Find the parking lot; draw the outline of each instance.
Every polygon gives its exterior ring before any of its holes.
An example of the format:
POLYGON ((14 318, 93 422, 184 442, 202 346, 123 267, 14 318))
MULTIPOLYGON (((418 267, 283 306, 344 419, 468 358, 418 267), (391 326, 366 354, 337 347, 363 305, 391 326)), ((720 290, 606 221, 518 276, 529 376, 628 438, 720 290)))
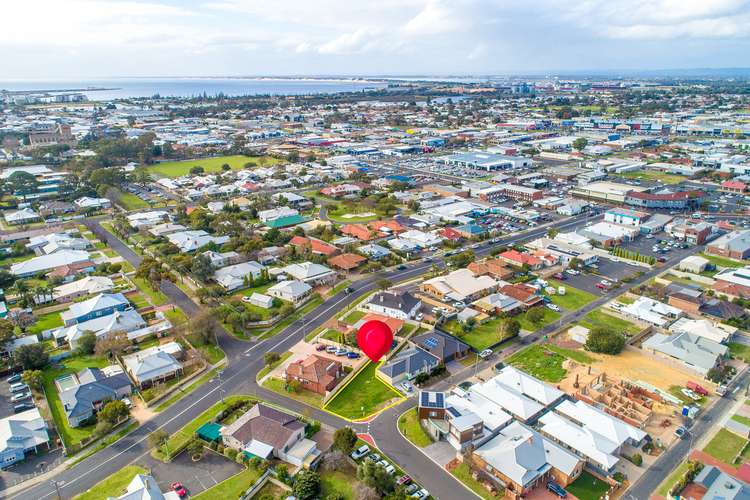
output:
POLYGON ((181 453, 168 464, 164 463, 149 456, 145 460, 145 465, 152 473, 162 491, 168 491, 172 483, 181 482, 191 496, 199 493, 238 473, 242 470, 242 466, 214 452, 206 450, 203 458, 197 462, 193 462, 188 453, 181 453))

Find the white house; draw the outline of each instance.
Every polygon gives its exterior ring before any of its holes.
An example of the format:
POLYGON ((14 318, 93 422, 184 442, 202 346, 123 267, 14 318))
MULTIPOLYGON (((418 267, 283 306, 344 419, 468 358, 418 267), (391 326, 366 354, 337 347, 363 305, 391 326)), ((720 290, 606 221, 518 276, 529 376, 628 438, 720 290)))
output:
POLYGON ((28 260, 12 264, 10 268, 10 272, 17 277, 23 277, 30 276, 62 266, 67 265, 81 263, 90 260, 88 251, 70 250, 63 250, 52 254, 35 257, 28 260))
POLYGON ((45 420, 41 415, 38 408, 33 409, 0 419, 0 469, 3 469, 25 458, 26 453, 37 451, 40 446, 45 444, 49 447, 49 437, 45 420))
POLYGON ((274 285, 267 290, 267 293, 272 296, 295 304, 302 302, 312 291, 312 287, 303 281, 295 280, 284 280, 274 285))
POLYGON ((213 236, 202 230, 174 232, 167 235, 167 239, 184 253, 191 252, 201 248, 210 243, 218 245, 222 245, 230 240, 230 236, 213 236))
POLYGON ((252 277, 254 280, 261 276, 261 271, 266 267, 255 261, 251 261, 242 263, 224 267, 215 271, 214 276, 215 281, 228 291, 236 290, 246 286, 246 278, 252 277))
POLYGON ((25 208, 20 210, 8 212, 5 213, 4 216, 6 222, 11 225, 18 225, 30 223, 41 220, 41 218, 33 209, 29 208, 25 208))
POLYGON ((417 315, 423 303, 407 291, 395 292, 382 291, 374 295, 367 305, 368 309, 374 312, 397 319, 406 320, 413 318, 417 315))
POLYGON ((332 282, 336 276, 336 272, 323 265, 309 262, 291 264, 283 268, 284 273, 292 277, 297 280, 307 283, 313 286, 319 284, 332 282))
POLYGON ((84 210, 89 209, 102 209, 109 208, 111 205, 110 199, 105 198, 82 197, 75 200, 74 203, 75 205, 84 210))
POLYGON ((268 295, 263 294, 254 292, 249 296, 249 303, 258 307, 269 309, 273 306, 273 302, 274 298, 268 295))

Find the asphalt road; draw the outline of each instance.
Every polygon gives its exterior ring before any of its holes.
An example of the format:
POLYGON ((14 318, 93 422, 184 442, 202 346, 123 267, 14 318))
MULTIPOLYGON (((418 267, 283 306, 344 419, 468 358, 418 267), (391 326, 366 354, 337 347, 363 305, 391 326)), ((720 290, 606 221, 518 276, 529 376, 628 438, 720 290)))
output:
MULTIPOLYGON (((432 265, 442 263, 442 257, 436 255, 430 263, 420 261, 409 264, 407 270, 393 270, 369 276, 352 284, 353 292, 346 294, 342 292, 331 298, 272 338, 256 343, 243 342, 222 331, 218 342, 227 354, 228 362, 220 380, 217 378, 199 387, 188 396, 178 401, 136 430, 110 446, 54 476, 63 498, 68 498, 88 489, 104 478, 149 453, 147 436, 158 428, 172 434, 214 404, 223 396, 234 394, 248 394, 257 396, 314 418, 331 427, 350 425, 345 421, 326 412, 308 406, 258 386, 255 381, 257 372, 263 367, 263 354, 270 351, 283 352, 304 338, 305 334, 318 327, 361 296, 375 289, 377 280, 385 278, 395 281, 402 281, 417 277, 428 271, 432 265)), ((398 434, 393 419, 393 409, 376 419, 369 429, 379 446, 417 481, 429 489, 433 496, 440 499, 463 498, 468 493, 461 484, 425 456, 418 452, 398 434)), ((100 226, 98 219, 90 219, 85 222, 95 233, 105 238, 110 246, 135 267, 140 263, 141 257, 100 226)), ((486 256, 493 247, 516 243, 540 237, 547 232, 546 226, 505 237, 493 246, 485 243, 473 250, 478 257, 486 256)), ((165 282, 160 289, 177 305, 184 308, 189 315, 200 308, 174 284, 165 282)), ((56 497, 55 486, 46 481, 8 498, 39 500, 56 497)), ((556 229, 570 229, 601 217, 581 216, 556 224, 556 229)), ((356 432, 368 432, 368 425, 354 425, 356 432)))

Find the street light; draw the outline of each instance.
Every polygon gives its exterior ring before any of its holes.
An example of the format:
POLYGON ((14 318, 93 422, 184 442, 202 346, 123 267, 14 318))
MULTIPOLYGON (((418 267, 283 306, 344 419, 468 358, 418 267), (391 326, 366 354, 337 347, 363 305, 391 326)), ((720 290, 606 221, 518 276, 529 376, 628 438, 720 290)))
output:
POLYGON ((60 500, 62 499, 59 488, 60 482, 56 480, 52 480, 51 483, 51 485, 55 488, 57 497, 58 500, 60 500))

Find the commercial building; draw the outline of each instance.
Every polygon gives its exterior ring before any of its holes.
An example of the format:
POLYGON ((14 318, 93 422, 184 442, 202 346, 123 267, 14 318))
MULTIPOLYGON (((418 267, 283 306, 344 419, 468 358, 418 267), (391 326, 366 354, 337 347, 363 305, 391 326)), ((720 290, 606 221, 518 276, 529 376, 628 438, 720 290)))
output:
POLYGON ((443 164, 460 167, 488 171, 509 170, 523 168, 531 168, 533 165, 533 160, 529 158, 516 156, 509 156, 485 152, 463 152, 437 158, 436 161, 443 164))
POLYGON ((726 234, 708 244, 706 248, 706 252, 712 254, 735 259, 743 260, 750 258, 750 230, 744 230, 742 231, 734 231, 726 234))
POLYGON ((624 201, 626 205, 640 208, 657 209, 684 210, 700 206, 705 197, 705 193, 696 190, 675 192, 671 193, 652 193, 633 189, 627 193, 624 201))

